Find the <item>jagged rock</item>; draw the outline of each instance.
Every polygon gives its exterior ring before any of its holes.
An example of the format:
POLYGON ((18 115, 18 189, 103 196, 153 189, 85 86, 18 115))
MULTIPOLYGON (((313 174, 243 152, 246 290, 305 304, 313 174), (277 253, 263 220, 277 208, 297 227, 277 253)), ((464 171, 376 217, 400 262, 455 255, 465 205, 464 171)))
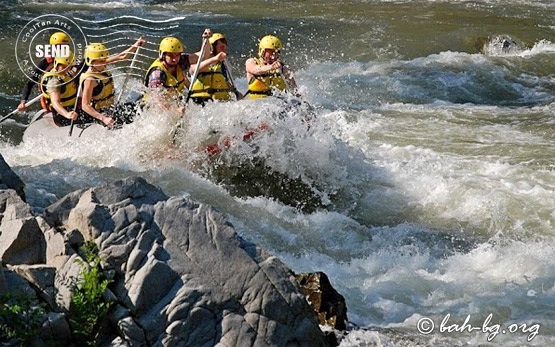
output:
MULTIPOLYGON (((268 256, 262 250, 240 238, 221 214, 208 206, 196 204, 185 198, 169 198, 142 179, 132 178, 102 187, 84 190, 77 194, 73 193, 47 209, 47 220, 68 230, 78 228, 85 240, 94 240, 107 267, 115 271, 114 282, 111 287, 121 305, 116 323, 118 336, 113 336, 111 346, 122 339, 130 345, 148 345, 157 346, 200 346, 221 344, 231 346, 326 346, 324 337, 292 273, 277 258, 268 256)), ((68 280, 78 275, 72 257, 59 271, 56 282, 59 289, 60 306, 67 307, 70 294, 62 292, 62 279, 68 280)))
POLYGON ((51 228, 44 233, 45 242, 46 244, 46 264, 54 267, 59 270, 68 260, 75 252, 67 238, 65 234, 55 229, 51 228))
POLYGON ((43 300, 47 302, 50 307, 54 307, 55 300, 54 279, 56 274, 56 270, 54 267, 43 265, 16 265, 10 267, 11 270, 20 275, 35 288, 39 290, 38 294, 43 300))
POLYGON ((32 215, 30 207, 14 190, 9 189, 0 191, 0 210, 2 214, 2 220, 10 220, 31 217, 32 215))
POLYGON ((0 192, 0 209, 2 212, 2 217, 0 227, 0 259, 7 264, 37 264, 45 262, 45 250, 46 246, 43 234, 44 225, 42 218, 38 219, 32 215, 30 207, 12 190, 4 190, 0 192))
POLYGON ((118 329, 124 337, 125 335, 127 341, 130 346, 148 346, 146 338, 145 333, 141 327, 136 323, 132 317, 128 316, 121 319, 117 322, 118 329))
POLYGON ((47 207, 44 212, 44 218, 48 224, 54 227, 60 227, 63 220, 64 222, 68 217, 73 208, 78 202, 85 189, 81 189, 68 194, 53 204, 47 207))
POLYGON ((5 292, 0 294, 4 294, 14 296, 24 296, 36 299, 36 293, 29 283, 20 275, 19 275, 7 267, 3 269, 5 281, 5 292))
POLYGON ((58 310, 69 311, 71 306, 71 297, 73 290, 78 283, 81 271, 81 265, 79 262, 84 260, 77 254, 73 254, 68 260, 57 272, 55 277, 54 284, 57 293, 56 298, 56 309, 58 310))
POLYGON ((46 262, 45 255, 46 246, 44 236, 37 220, 33 217, 19 219, 2 220, 0 227, 0 258, 4 263, 11 264, 38 264, 46 262))
POLYGON ((57 341, 60 345, 71 341, 71 336, 72 338, 70 327, 68 323, 66 315, 63 313, 54 312, 50 312, 47 316, 46 320, 43 324, 40 335, 41 338, 46 341, 57 341))
POLYGON ((489 37, 483 45, 482 52, 487 55, 498 56, 518 54, 526 49, 526 45, 522 42, 516 38, 507 35, 501 34, 503 35, 496 35, 489 37))
MULTIPOLYGON (((0 266, 0 293, 15 293, 37 297, 36 292, 56 312, 70 312, 72 291, 82 275, 82 259, 77 250, 83 243, 93 241, 99 248, 103 271, 112 282, 106 294, 116 305, 100 324, 102 330, 98 340, 104 346, 327 346, 326 341, 293 273, 277 259, 238 236, 222 214, 208 206, 195 203, 185 198, 166 196, 160 189, 149 184, 143 178, 130 178, 100 187, 79 190, 69 194, 45 209, 43 216, 33 216, 30 207, 13 191, 0 189, 0 257, 7 264, 7 270, 0 266), (24 277, 9 270, 18 264, 17 269, 24 277)), ((68 318, 62 314, 50 314, 40 334, 44 341, 71 345, 68 318)))
POLYGON ((3 157, 0 154, 0 189, 13 189, 22 200, 25 201, 25 195, 24 191, 25 185, 21 179, 15 174, 5 161, 3 157))
POLYGON ((344 297, 335 290, 331 284, 326 274, 322 272, 306 273, 298 274, 297 278, 313 310, 317 316, 320 325, 325 325, 338 330, 345 330, 347 321, 347 310, 344 297))

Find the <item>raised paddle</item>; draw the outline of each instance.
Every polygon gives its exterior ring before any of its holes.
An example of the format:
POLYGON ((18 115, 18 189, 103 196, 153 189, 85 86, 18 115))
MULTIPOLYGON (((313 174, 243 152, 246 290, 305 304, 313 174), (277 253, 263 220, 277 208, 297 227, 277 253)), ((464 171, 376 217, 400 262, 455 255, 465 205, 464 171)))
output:
MULTIPOLYGON (((81 81, 80 80, 77 93, 76 100, 74 106, 73 111, 76 112, 78 104, 80 101, 82 85, 81 81)), ((74 124, 74 120, 72 119, 71 121, 70 128, 68 136, 71 137, 72 135, 74 124)), ((78 116, 79 118, 79 115, 78 116)))
MULTIPOLYGON (((37 96, 31 100, 25 103, 25 106, 26 108, 32 105, 38 101, 42 96, 42 94, 37 96)), ((0 119, 0 123, 4 121, 16 113, 18 113, 18 111, 19 110, 15 109, 7 115, 3 117, 0 119)))
POLYGON ((235 95, 237 99, 238 100, 244 96, 236 89, 232 75, 231 70, 226 59, 225 61, 224 59, 223 64, 224 66, 226 71, 226 75, 228 79, 230 86, 231 84, 232 91, 235 95))
MULTIPOLYGON (((207 36, 203 41, 200 51, 200 55, 198 59, 196 67, 192 77, 191 78, 189 88, 187 92, 187 96, 185 102, 187 104, 192 94, 193 86, 198 76, 203 55, 204 55, 204 51, 207 44, 209 40, 207 36)), ((171 129, 170 133, 175 143, 175 139, 177 132, 177 130, 181 127, 183 122, 183 118, 180 118, 176 125, 171 129)))
POLYGON ((198 76, 200 68, 200 66, 204 53, 205 48, 209 40, 208 38, 204 38, 201 46, 200 53, 195 70, 191 78, 190 84, 185 102, 187 103, 191 97, 194 83, 196 80, 198 76))
POLYGON ((119 94, 117 98, 116 99, 115 104, 118 104, 120 100, 130 75, 132 73, 136 60, 138 53, 140 49, 140 46, 137 46, 137 48, 135 51, 130 65, 129 70, 125 77, 119 94))

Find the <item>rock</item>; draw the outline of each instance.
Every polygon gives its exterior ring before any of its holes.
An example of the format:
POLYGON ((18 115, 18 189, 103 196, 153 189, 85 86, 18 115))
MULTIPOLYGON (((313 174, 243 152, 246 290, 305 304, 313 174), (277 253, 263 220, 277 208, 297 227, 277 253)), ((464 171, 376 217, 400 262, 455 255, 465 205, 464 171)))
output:
MULTIPOLYGON (((98 324, 103 328, 99 339, 103 346, 322 346, 328 345, 315 317, 293 273, 278 259, 269 255, 255 245, 241 238, 220 213, 209 206, 195 203, 183 197, 167 197, 164 193, 141 178, 130 178, 100 187, 80 190, 69 194, 45 209, 44 217, 34 217, 23 209, 21 213, 11 207, 23 201, 12 194, 0 190, 0 207, 4 200, 4 217, 0 225, 0 254, 8 264, 27 264, 16 268, 28 281, 10 271, 0 271, 0 292, 19 288, 34 292, 34 286, 54 312, 70 312, 72 292, 82 275, 82 259, 77 250, 83 243, 93 242, 98 246, 102 270, 112 281, 106 294, 116 306, 98 324)), ((61 344, 71 344, 67 337, 67 316, 51 315, 43 328, 42 338, 48 340, 59 332, 61 344)))
POLYGON ((46 264, 54 267, 59 270, 68 260, 75 252, 70 242, 64 233, 53 228, 48 230, 44 234, 46 245, 46 264))
POLYGON ((3 220, 0 226, 0 258, 4 263, 11 264, 38 264, 46 262, 45 255, 46 244, 43 233, 37 221, 34 217, 29 217, 31 218, 3 220))
POLYGON ((28 297, 34 299, 36 298, 36 293, 30 284, 20 275, 12 271, 8 268, 4 268, 3 270, 5 281, 5 290, 2 294, 13 296, 21 296, 28 297))
POLYGON ((44 212, 44 218, 49 225, 53 227, 60 227, 63 220, 64 222, 68 217, 73 208, 78 202, 85 189, 81 189, 83 190, 78 190, 66 195, 61 199, 46 208, 44 212))
POLYGON ((43 325, 40 336, 43 340, 50 341, 54 340, 60 344, 67 343, 71 341, 71 332, 69 324, 68 324, 66 315, 63 313, 54 312, 50 312, 47 316, 47 318, 43 325))
MULTIPOLYGON (((116 321, 118 336, 114 336, 112 342, 121 339, 132 345, 153 345, 176 346, 200 346, 222 344, 232 346, 284 346, 289 345, 312 346, 326 346, 324 337, 292 273, 276 258, 268 255, 254 245, 241 239, 221 214, 208 206, 196 204, 185 198, 169 198, 141 178, 131 178, 101 187, 89 189, 63 198, 64 202, 48 207, 49 220, 68 229, 78 229, 86 241, 93 241, 100 247, 100 255, 107 267, 116 271, 111 288, 121 305, 119 311, 128 310, 129 314, 123 314, 116 321)), ((68 279, 77 275, 70 259, 59 272, 59 279, 68 279)), ((60 306, 67 307, 69 296, 60 289, 60 306)))
POLYGON ((10 190, 0 190, 0 211, 2 214, 2 220, 10 220, 28 217, 32 216, 30 207, 14 190, 8 189, 10 190))
POLYGON ((119 320, 117 323, 118 328, 122 335, 125 336, 130 346, 148 346, 146 338, 145 333, 141 327, 135 322, 133 318, 128 316, 119 320))
POLYGON ((315 314, 317 315, 320 325, 328 326, 338 330, 346 330, 347 326, 347 310, 344 297, 337 292, 332 286, 326 274, 322 272, 306 273, 298 274, 297 278, 315 314))
POLYGON ((54 279, 56 274, 56 270, 54 267, 38 264, 40 265, 15 265, 10 267, 12 271, 18 274, 22 277, 35 288, 38 288, 38 294, 50 307, 54 307, 55 301, 54 279))
POLYGON ((25 201, 25 195, 24 191, 25 185, 21 179, 15 174, 5 161, 4 159, 0 154, 0 189, 13 189, 22 200, 25 201))
POLYGON ((483 46, 482 51, 485 55, 496 56, 514 55, 522 53, 526 48, 525 44, 519 40, 508 35, 496 35, 489 37, 483 46))

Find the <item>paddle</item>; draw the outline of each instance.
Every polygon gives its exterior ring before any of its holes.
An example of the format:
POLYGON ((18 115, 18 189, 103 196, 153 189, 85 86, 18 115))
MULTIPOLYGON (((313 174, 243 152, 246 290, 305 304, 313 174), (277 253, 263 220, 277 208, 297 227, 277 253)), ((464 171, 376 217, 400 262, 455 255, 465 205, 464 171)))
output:
POLYGON ((119 94, 117 98, 116 99, 115 104, 118 104, 120 99, 122 95, 130 75, 133 70, 139 50, 140 50, 140 46, 137 46, 137 48, 132 59, 129 69, 129 71, 126 75, 124 80, 119 94))
MULTIPOLYGON (((32 105, 38 101, 42 97, 42 93, 31 100, 25 103, 25 107, 28 107, 32 105)), ((3 117, 0 119, 0 123, 4 121, 19 111, 16 109, 15 109, 7 115, 3 117)))
POLYGON ((204 53, 205 48, 209 40, 208 38, 204 38, 201 47, 200 51, 200 55, 197 62, 197 66, 196 67, 193 75, 191 78, 190 85, 188 90, 187 97, 185 103, 187 103, 191 97, 194 83, 196 80, 198 76, 200 68, 200 66, 204 53))
POLYGON ((238 101, 240 99, 240 95, 242 98, 242 94, 236 89, 232 75, 231 70, 226 59, 225 61, 224 59, 223 64, 227 72, 226 74, 227 76, 232 89, 238 101))
MULTIPOLYGON (((195 82, 198 76, 202 59, 204 52, 206 46, 209 40, 207 36, 203 41, 200 51, 200 55, 198 59, 196 67, 190 82, 189 88, 187 92, 187 96, 184 104, 188 103, 188 102, 192 94, 194 82, 195 82)), ((177 132, 177 130, 181 127, 183 122, 183 118, 180 118, 174 127, 170 130, 170 134, 175 143, 175 139, 177 132)))
MULTIPOLYGON (((77 93, 76 100, 73 110, 75 112, 76 112, 78 104, 80 101, 81 91, 82 87, 82 83, 80 81, 77 93)), ((72 135, 74 125, 74 121, 72 118, 70 126, 69 135, 67 136, 71 137, 72 135)))

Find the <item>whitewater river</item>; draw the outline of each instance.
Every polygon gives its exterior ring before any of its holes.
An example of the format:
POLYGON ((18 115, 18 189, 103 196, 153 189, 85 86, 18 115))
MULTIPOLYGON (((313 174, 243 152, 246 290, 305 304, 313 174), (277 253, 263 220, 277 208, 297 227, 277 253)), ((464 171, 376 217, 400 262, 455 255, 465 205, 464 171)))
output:
POLYGON ((0 109, 2 116, 15 108, 25 76, 18 63, 25 50, 15 51, 18 36, 36 16, 62 16, 71 20, 71 31, 81 29, 87 41, 103 41, 114 53, 133 43, 141 33, 148 39, 131 71, 129 60, 113 69, 119 91, 126 80, 123 98, 141 94, 144 71, 157 54, 157 44, 164 35, 177 35, 191 51, 199 50, 204 27, 227 34, 235 84, 245 92, 244 60, 256 52, 257 40, 268 32, 278 35, 284 42, 283 59, 293 71, 304 102, 295 107, 294 100, 252 100, 188 108, 186 119, 172 143, 175 111, 145 110, 135 122, 101 139, 76 141, 36 137, 22 143, 22 135, 36 108, 0 124, 0 152, 26 184, 27 199, 38 212, 67 193, 133 175, 142 176, 168 193, 211 205, 226 214, 240 235, 279 257, 295 271, 325 271, 336 289, 346 297, 350 323, 366 329, 348 335, 341 346, 555 346, 555 77, 555 5, 549 0, 407 1, 211 1, 117 0, 108 2, 24 0, 0 1, 0 109), (209 159, 203 149, 221 134, 239 139, 246 128, 269 125, 249 142, 236 141, 220 155, 209 159))

